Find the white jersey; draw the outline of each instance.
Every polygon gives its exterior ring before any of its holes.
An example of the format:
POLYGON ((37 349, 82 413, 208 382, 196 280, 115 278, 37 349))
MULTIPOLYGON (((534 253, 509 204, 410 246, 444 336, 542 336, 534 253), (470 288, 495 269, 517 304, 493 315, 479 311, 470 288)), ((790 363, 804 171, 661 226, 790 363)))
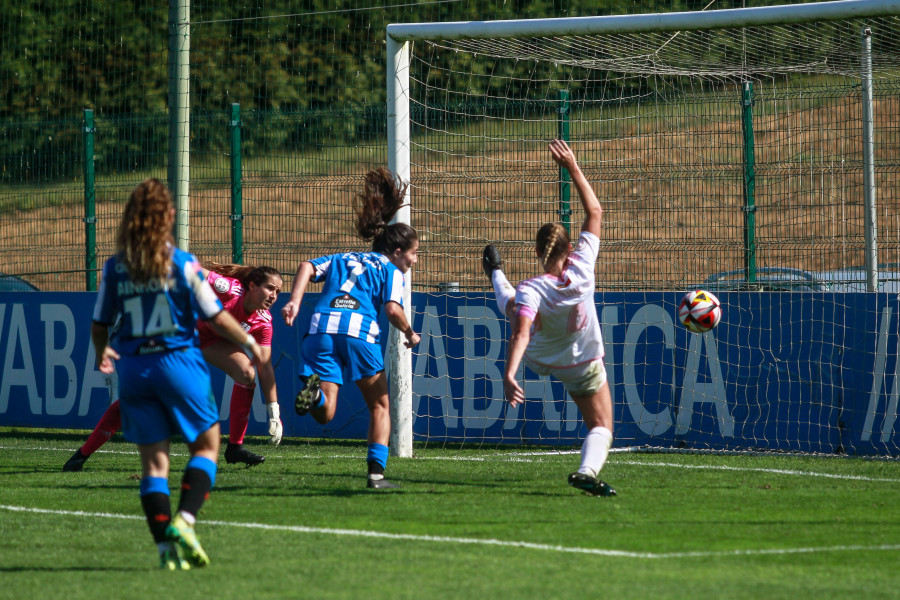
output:
POLYGON ((516 291, 516 312, 534 318, 531 339, 525 354, 530 366, 538 367, 539 375, 547 374, 554 369, 574 367, 604 358, 604 350, 601 332, 594 299, 595 287, 595 265, 599 250, 599 238, 591 233, 582 230, 576 248, 569 256, 560 278, 547 273, 521 282, 516 291))

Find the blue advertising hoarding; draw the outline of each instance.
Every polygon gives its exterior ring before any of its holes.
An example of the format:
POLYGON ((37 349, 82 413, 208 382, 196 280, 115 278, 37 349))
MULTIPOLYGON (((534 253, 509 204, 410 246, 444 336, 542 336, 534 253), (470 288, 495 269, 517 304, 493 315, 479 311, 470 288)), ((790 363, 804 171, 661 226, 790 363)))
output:
MULTIPOLYGON (((606 364, 615 407, 615 445, 900 455, 900 439, 895 430, 900 382, 898 357, 900 300, 896 294, 805 292, 721 292, 724 320, 712 333, 694 335, 676 323, 674 309, 681 295, 674 292, 608 292, 595 295, 606 347, 606 364)), ((466 293, 435 294, 415 293, 412 298, 413 326, 423 337, 413 356, 414 439, 578 445, 585 432, 579 413, 559 383, 523 372, 527 403, 513 410, 503 401, 501 377, 509 328, 489 295, 466 293)), ((94 293, 0 293, 0 349, 4 350, 0 379, 0 426, 92 429, 110 401, 102 377, 96 369, 89 335, 94 293)), ((286 436, 364 439, 369 415, 354 385, 344 385, 335 419, 325 427, 292 412, 304 327, 287 328, 278 317, 287 294, 276 303, 273 357, 286 436)), ((232 381, 212 367, 213 389, 223 421, 227 420, 232 381)), ((265 408, 258 398, 251 414, 249 435, 265 435, 265 408)), ((298 324, 308 320, 315 294, 307 294, 298 324)))

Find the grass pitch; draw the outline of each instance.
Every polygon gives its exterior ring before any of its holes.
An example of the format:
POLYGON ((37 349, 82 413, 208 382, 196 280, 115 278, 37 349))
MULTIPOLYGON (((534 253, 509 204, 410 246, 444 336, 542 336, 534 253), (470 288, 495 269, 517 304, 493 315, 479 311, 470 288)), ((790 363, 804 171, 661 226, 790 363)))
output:
MULTIPOLYGON (((113 440, 90 459, 81 473, 61 473, 62 465, 87 434, 29 432, 0 428, 0 598, 124 598, 234 599, 329 598, 691 598, 896 598, 900 585, 900 462, 845 458, 614 453, 601 475, 619 491, 613 499, 584 496, 566 485, 566 476, 579 464, 576 450, 520 447, 417 448, 415 459, 389 459, 388 477, 403 487, 389 492, 365 489, 365 443, 287 440, 278 448, 267 447, 261 439, 250 439, 247 446, 266 455, 266 463, 251 469, 221 463, 215 488, 200 516, 197 532, 212 561, 210 568, 162 573, 138 500, 139 461, 133 445, 113 440)), ((172 467, 173 505, 187 454, 184 444, 174 444, 172 467)))

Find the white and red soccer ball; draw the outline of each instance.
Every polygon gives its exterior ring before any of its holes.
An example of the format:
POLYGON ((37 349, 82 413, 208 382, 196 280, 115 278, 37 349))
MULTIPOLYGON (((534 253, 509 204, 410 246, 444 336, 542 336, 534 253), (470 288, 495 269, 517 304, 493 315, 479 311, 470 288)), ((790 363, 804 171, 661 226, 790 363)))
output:
POLYGON ((678 320, 689 330, 696 333, 704 333, 710 331, 718 325, 722 316, 721 303, 715 295, 705 290, 694 290, 686 293, 681 302, 678 309, 678 320))

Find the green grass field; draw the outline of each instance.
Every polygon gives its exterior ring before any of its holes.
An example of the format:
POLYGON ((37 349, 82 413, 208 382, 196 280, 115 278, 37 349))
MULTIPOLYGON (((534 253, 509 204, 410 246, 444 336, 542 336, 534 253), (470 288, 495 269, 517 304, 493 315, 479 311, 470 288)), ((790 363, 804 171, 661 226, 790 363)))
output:
MULTIPOLYGON (((289 440, 275 449, 254 438, 247 445, 267 456, 266 464, 250 469, 221 464, 214 492, 202 511, 197 530, 213 564, 187 572, 162 572, 138 500, 139 461, 133 445, 113 440, 90 459, 81 473, 61 473, 61 466, 84 439, 85 433, 29 432, 0 428, 0 599, 173 598, 183 599, 377 598, 749 598, 897 598, 900 593, 900 462, 820 457, 662 454, 619 452, 612 454, 602 476, 618 490, 617 498, 584 497, 565 484, 566 475, 579 464, 575 450, 527 447, 417 448, 415 459, 390 459, 387 474, 402 490, 380 491, 365 489, 364 443, 289 440)), ((187 456, 183 444, 173 445, 173 501, 187 456)))

